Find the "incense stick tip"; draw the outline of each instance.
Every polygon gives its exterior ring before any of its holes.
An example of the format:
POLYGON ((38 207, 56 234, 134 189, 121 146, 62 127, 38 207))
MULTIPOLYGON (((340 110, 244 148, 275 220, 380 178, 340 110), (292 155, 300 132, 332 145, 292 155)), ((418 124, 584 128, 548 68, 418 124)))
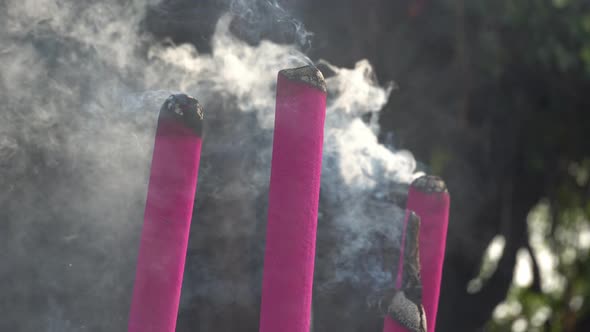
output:
POLYGON ((188 127, 194 130, 196 134, 200 136, 202 133, 202 124, 204 116, 203 110, 198 100, 185 94, 173 94, 166 99, 160 110, 160 117, 166 117, 175 119, 181 122, 188 127))
POLYGON ((310 65, 301 67, 288 69, 284 69, 279 71, 279 75, 283 76, 290 80, 299 81, 321 90, 321 91, 326 92, 327 90, 326 82, 322 73, 319 69, 310 65))
POLYGON ((444 181, 440 177, 429 175, 425 175, 416 179, 412 182, 411 186, 423 192, 430 193, 439 193, 448 192, 447 187, 444 181))
POLYGON ((420 218, 417 214, 417 213, 412 210, 409 210, 408 213, 408 220, 413 223, 419 225, 420 223, 420 218))

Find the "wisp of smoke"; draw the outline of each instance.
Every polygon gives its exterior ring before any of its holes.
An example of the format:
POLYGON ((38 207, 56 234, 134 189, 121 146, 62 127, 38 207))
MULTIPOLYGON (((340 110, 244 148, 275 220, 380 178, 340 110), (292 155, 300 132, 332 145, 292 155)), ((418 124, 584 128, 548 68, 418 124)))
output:
POLYGON ((274 35, 281 41, 294 44, 301 49, 306 50, 311 47, 313 33, 307 30, 302 22, 294 17, 275 0, 229 0, 229 12, 236 18, 235 23, 235 31, 242 37, 247 40, 256 41, 261 39, 272 30, 274 35))
MULTIPOLYGON (((140 28, 147 9, 158 2, 122 1, 8 0, 0 5, 0 183, 1 239, 4 257, 0 269, 3 319, 0 323, 1 331, 124 331, 129 306, 156 119, 160 104, 169 94, 182 91, 197 97, 206 111, 205 134, 198 192, 183 288, 179 329, 197 326, 204 331, 212 331, 228 312, 236 323, 256 325, 260 291, 267 191, 270 172, 276 74, 280 69, 302 65, 308 61, 300 52, 310 35, 293 22, 296 34, 308 38, 290 46, 264 40, 253 46, 233 35, 235 14, 222 16, 211 39, 211 54, 201 54, 191 45, 178 45, 156 40, 140 28)), ((395 204, 403 200, 405 185, 415 178, 415 161, 409 152, 389 150, 377 141, 378 126, 361 120, 370 112, 375 120, 392 89, 376 85, 369 62, 361 61, 352 69, 331 67, 335 74, 327 80, 329 98, 326 122, 316 274, 316 293, 330 294, 343 284, 360 285, 374 291, 391 283, 391 275, 373 253, 380 251, 378 244, 397 245, 402 210, 395 204)), ((270 9, 286 21, 287 13, 269 1, 270 9)), ((252 19, 259 9, 250 6, 245 18, 252 19)), ((245 2, 232 2, 234 11, 245 2)))

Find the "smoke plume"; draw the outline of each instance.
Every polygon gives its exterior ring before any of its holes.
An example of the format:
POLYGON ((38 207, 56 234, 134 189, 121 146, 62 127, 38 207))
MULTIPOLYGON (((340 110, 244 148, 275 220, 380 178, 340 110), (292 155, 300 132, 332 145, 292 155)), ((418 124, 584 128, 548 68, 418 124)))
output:
MULTIPOLYGON (((222 331, 232 326, 255 329, 260 292, 274 113, 275 80, 279 69, 303 65, 310 61, 300 52, 311 44, 311 34, 276 3, 268 2, 262 9, 239 0, 227 4, 228 14, 221 16, 210 39, 211 53, 202 53, 193 46, 155 38, 143 25, 148 10, 166 11, 166 4, 155 1, 121 1, 9 0, 0 4, 0 143, 0 215, 2 219, 0 238, 4 255, 1 266, 1 331, 123 331, 126 325, 143 213, 157 113, 162 102, 171 93, 184 92, 196 97, 205 108, 205 134, 197 199, 188 253, 178 330, 222 331), (252 24, 264 9, 268 11, 266 29, 270 23, 289 27, 281 43, 264 40, 254 44, 246 40, 261 27, 252 24)), ((415 175, 416 164, 410 152, 391 151, 377 141, 379 111, 387 100, 392 88, 377 85, 369 62, 360 60, 353 69, 325 65, 333 74, 327 79, 328 97, 316 268, 316 294, 320 302, 338 292, 342 285, 376 291, 392 283, 388 265, 382 262, 383 252, 397 248, 405 189, 415 175)))

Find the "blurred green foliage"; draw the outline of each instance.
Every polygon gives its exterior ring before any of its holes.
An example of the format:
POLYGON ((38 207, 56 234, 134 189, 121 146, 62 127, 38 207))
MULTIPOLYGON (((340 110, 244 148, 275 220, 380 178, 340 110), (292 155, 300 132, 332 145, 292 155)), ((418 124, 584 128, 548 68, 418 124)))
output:
POLYGON ((514 282, 505 301, 497 307, 488 325, 489 331, 590 331, 590 259, 588 253, 590 246, 590 157, 588 153, 590 128, 589 113, 590 95, 590 2, 581 0, 530 0, 524 1, 498 0, 465 4, 468 11, 481 27, 476 30, 478 43, 475 63, 480 66, 478 73, 485 75, 488 80, 500 80, 508 75, 529 75, 522 86, 515 84, 507 105, 524 105, 533 115, 524 134, 526 145, 525 163, 527 173, 537 175, 544 184, 546 197, 529 213, 528 228, 530 250, 540 279, 521 285, 514 282))
POLYGON ((590 0, 325 0, 321 1, 306 0, 305 21, 317 35, 310 58, 323 58, 341 66, 350 66, 366 56, 375 67, 378 78, 384 82, 394 80, 398 86, 380 117, 381 133, 393 132, 393 147, 412 151, 426 171, 444 177, 452 196, 452 201, 440 301, 436 325, 437 331, 480 331, 483 325, 492 331, 590 331, 588 288, 590 284, 588 253, 590 206, 590 42, 590 0), (497 261, 482 259, 490 241, 501 240, 503 255, 494 253, 497 261), (512 277, 515 266, 522 271, 523 259, 531 271, 527 282, 512 277))

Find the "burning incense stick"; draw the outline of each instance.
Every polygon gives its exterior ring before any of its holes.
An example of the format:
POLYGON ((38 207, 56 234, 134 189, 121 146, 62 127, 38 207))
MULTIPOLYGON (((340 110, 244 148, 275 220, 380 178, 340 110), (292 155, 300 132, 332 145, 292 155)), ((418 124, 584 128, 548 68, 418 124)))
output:
POLYGON ((156 134, 139 254, 128 328, 128 332, 171 332, 175 331, 188 240, 197 180, 202 140, 202 110, 196 99, 182 94, 170 96, 163 105, 160 112, 156 134))
POLYGON ((320 181, 325 113, 326 109, 326 86, 321 72, 313 67, 308 66, 299 68, 279 71, 277 86, 275 126, 269 196, 268 218, 263 278, 260 328, 260 332, 309 332, 310 326, 311 305, 320 181))
POLYGON ((404 231, 402 237, 402 244, 400 252, 400 262, 398 268, 396 287, 392 294, 385 297, 384 310, 386 314, 384 321, 384 332, 426 332, 426 319, 422 302, 422 286, 420 272, 419 244, 420 220, 418 216, 412 211, 406 211, 406 216, 404 222, 404 231))
POLYGON ((440 178, 432 176, 424 176, 415 180, 410 187, 408 196, 407 209, 414 211, 420 216, 421 224, 419 239, 421 270, 423 290, 423 302, 428 324, 428 332, 435 332, 435 327, 442 272, 445 251, 450 199, 445 183, 440 178))

